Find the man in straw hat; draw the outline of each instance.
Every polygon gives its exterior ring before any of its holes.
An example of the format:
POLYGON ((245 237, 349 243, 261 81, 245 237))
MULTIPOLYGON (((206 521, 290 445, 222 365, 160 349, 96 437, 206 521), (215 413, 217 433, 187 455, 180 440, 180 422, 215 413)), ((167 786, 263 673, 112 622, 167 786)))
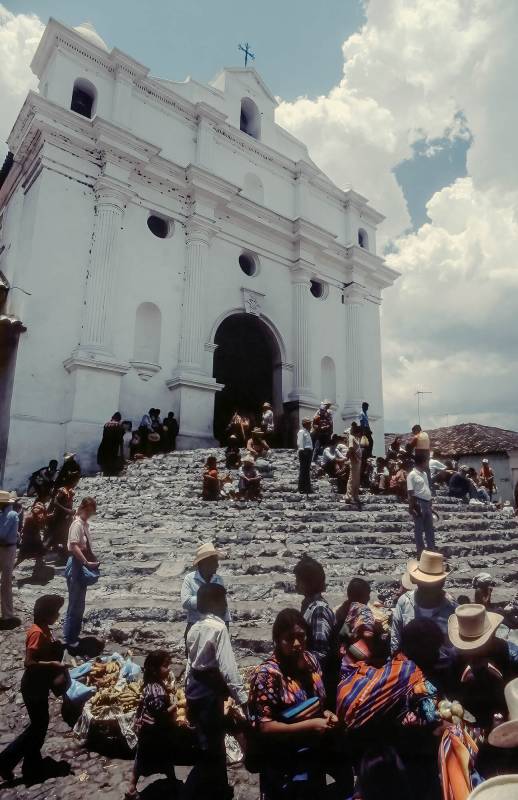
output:
POLYGON ((428 618, 437 623, 443 633, 444 639, 442 655, 442 660, 448 661, 452 655, 451 646, 447 637, 448 631, 448 620, 454 612, 457 605, 455 601, 444 589, 445 582, 449 576, 449 572, 445 566, 442 554, 425 550, 421 554, 419 561, 413 560, 407 565, 407 573, 410 580, 416 587, 412 590, 408 591, 400 597, 394 610, 391 634, 391 650, 393 654, 399 651, 401 643, 401 637, 404 626, 413 619, 428 618))
MULTIPOLYGON (((223 554, 213 546, 213 542, 201 544, 197 549, 193 564, 194 569, 185 576, 181 590, 181 599, 182 607, 187 611, 187 622, 186 635, 193 624, 199 620, 202 616, 197 607, 197 594, 200 587, 205 584, 212 583, 224 586, 223 580, 217 573, 219 561, 223 554)), ((227 608, 225 616, 225 623, 230 623, 230 615, 227 608)))
POLYGON ((452 681, 456 688, 457 699, 473 714, 481 727, 489 731, 495 713, 505 713, 506 707, 504 688, 506 684, 518 675, 518 647, 512 643, 496 636, 497 630, 503 620, 502 614, 486 610, 484 605, 476 603, 467 603, 459 606, 450 617, 448 623, 448 633, 456 654, 455 662, 452 669, 452 681))
POLYGON ((8 491, 0 490, 0 578, 1 582, 0 591, 0 604, 1 612, 0 629, 10 629, 20 625, 20 619, 14 616, 12 593, 12 577, 16 559, 18 538, 19 518, 13 507, 15 497, 8 491))
POLYGON ((426 455, 420 451, 415 452, 415 466, 409 473, 407 477, 407 487, 409 502, 409 511, 413 518, 415 541, 417 553, 418 559, 425 547, 425 541, 427 550, 435 550, 435 535, 432 510, 432 494, 427 473, 428 463, 426 455))
POLYGON ((320 454, 329 443, 333 432, 333 417, 330 410, 332 403, 325 398, 322 402, 312 421, 312 433, 314 446, 313 461, 316 461, 320 454))
POLYGON ((262 407, 261 428, 265 438, 270 446, 272 444, 272 440, 275 430, 274 416, 271 404, 269 402, 265 402, 262 407))

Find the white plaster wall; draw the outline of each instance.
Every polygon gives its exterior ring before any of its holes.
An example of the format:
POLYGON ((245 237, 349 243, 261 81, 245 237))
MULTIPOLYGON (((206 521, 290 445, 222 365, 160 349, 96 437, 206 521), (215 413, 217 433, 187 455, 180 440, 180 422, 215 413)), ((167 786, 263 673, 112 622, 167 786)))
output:
POLYGON ((20 253, 19 284, 32 293, 30 297, 23 295, 18 311, 28 330, 20 337, 11 407, 11 421, 5 476, 8 483, 16 485, 34 468, 64 450, 63 424, 69 413, 69 378, 62 364, 79 341, 85 274, 91 237, 91 221, 93 217, 93 195, 91 189, 45 168, 24 199, 24 211, 21 230, 25 233, 20 253))

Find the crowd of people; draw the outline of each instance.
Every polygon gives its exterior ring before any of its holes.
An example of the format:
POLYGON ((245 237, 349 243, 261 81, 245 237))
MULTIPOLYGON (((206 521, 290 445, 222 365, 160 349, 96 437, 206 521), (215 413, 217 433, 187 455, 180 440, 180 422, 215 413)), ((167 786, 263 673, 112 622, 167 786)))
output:
MULTIPOLYGON (((371 597, 371 585, 361 577, 352 578, 344 589, 343 601, 333 609, 326 598, 326 575, 323 565, 307 554, 293 566, 294 589, 301 597, 300 607, 280 610, 273 623, 271 653, 258 665, 240 672, 230 638, 232 622, 224 581, 218 571, 223 554, 209 541, 197 547, 192 570, 185 575, 179 601, 186 615, 184 684, 189 732, 180 735, 172 654, 166 650, 151 651, 145 659, 142 692, 134 723, 139 743, 125 798, 137 799, 140 777, 164 773, 171 787, 168 796, 186 800, 220 800, 234 796, 227 775, 225 735, 231 729, 243 747, 245 768, 259 775, 261 800, 311 800, 329 796, 326 787, 331 781, 335 798, 361 800, 463 800, 498 775, 501 786, 513 785, 518 769, 518 647, 509 640, 508 620, 492 603, 490 574, 473 576, 474 595, 453 596, 448 589, 450 571, 441 553, 425 550, 407 564, 392 603, 371 597), (183 762, 188 734, 192 768, 185 783, 178 781, 174 767, 183 762)), ((19 762, 27 784, 67 773, 67 766, 41 755, 49 723, 49 695, 62 696, 68 684, 64 652, 76 654, 80 645, 82 593, 74 607, 70 583, 63 642, 52 633, 65 599, 60 595, 44 595, 35 602, 33 625, 27 630, 25 663, 21 691, 31 724, 0 753, 0 777, 11 782, 19 762)), ((83 567, 94 572, 98 565, 91 548, 88 520, 95 511, 95 500, 84 498, 70 527, 69 552, 73 565, 66 582, 83 567)))
POLYGON ((126 463, 130 460, 136 460, 162 453, 170 452, 176 450, 176 441, 179 431, 179 423, 172 411, 162 418, 160 409, 152 408, 143 415, 137 428, 133 431, 133 424, 131 420, 122 420, 121 412, 117 412, 104 424, 102 439, 97 452, 97 461, 104 475, 117 475, 121 473, 126 463))
MULTIPOLYGON (((392 442, 384 458, 374 458, 367 402, 342 435, 334 434, 331 404, 324 400, 314 417, 303 419, 297 438, 300 493, 311 494, 314 475, 325 475, 349 503, 361 508, 360 489, 392 494, 407 502, 414 523, 416 558, 408 562, 394 600, 373 598, 368 581, 355 576, 344 589, 344 600, 334 609, 327 600, 325 567, 307 554, 294 566, 294 590, 302 596, 300 608, 285 608, 276 615, 272 630, 272 652, 262 663, 243 674, 238 668, 230 637, 232 619, 224 582, 217 569, 223 556, 210 541, 200 545, 183 583, 179 601, 185 613, 185 687, 193 767, 184 785, 175 778, 180 748, 171 653, 164 649, 149 653, 144 664, 144 685, 135 723, 139 742, 126 798, 137 798, 140 777, 161 772, 169 779, 172 798, 232 798, 226 767, 225 735, 230 723, 244 750, 246 769, 259 774, 261 800, 306 800, 325 797, 330 779, 339 800, 463 800, 502 773, 518 773, 518 647, 510 641, 510 629, 518 626, 514 606, 504 614, 492 601, 493 578, 488 572, 473 576, 472 593, 454 597, 448 589, 449 569, 435 542, 433 499, 437 486, 447 485, 449 496, 473 503, 490 503, 497 490, 494 475, 486 458, 477 472, 431 452, 429 436, 417 424, 408 443, 392 442)), ((27 631, 25 665, 21 690, 31 724, 0 753, 0 777, 12 781, 14 769, 21 761, 23 778, 29 783, 66 773, 64 765, 50 763, 41 754, 49 722, 49 693, 61 697, 68 682, 64 654, 83 657, 103 651, 100 639, 81 636, 87 589, 99 580, 99 559, 94 552, 89 522, 96 512, 96 499, 85 496, 74 510, 75 491, 82 471, 74 453, 66 453, 60 470, 55 460, 31 475, 27 492, 35 501, 27 514, 9 492, 0 492, 1 628, 13 628, 21 623, 13 612, 12 575, 15 564, 32 557, 38 567, 50 548, 62 562, 68 598, 61 642, 52 632, 66 599, 59 595, 42 595, 34 607, 34 623, 27 631)), ((261 426, 253 427, 237 411, 229 425, 224 477, 219 474, 217 456, 209 455, 203 468, 203 499, 260 500, 263 478, 270 471, 276 421, 269 403, 264 404, 261 426)), ((137 429, 142 456, 173 448, 178 428, 152 408, 137 429)), ((124 424, 117 413, 105 426, 98 459, 106 474, 117 474, 124 455, 124 424)))

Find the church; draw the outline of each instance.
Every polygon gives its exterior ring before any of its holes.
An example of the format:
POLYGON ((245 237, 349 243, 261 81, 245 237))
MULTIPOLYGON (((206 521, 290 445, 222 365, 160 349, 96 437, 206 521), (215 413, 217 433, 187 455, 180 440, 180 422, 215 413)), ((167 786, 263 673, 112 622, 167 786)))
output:
POLYGON ((207 86, 191 78, 181 81, 152 77, 148 68, 114 46, 111 50, 89 22, 72 29, 51 18, 30 65, 39 82, 37 91, 29 92, 8 139, 9 153, 0 174, 0 458, 4 487, 23 487, 30 472, 69 450, 77 453, 84 471, 96 470, 96 453, 104 422, 117 410, 135 425, 151 406, 176 413, 180 423, 179 448, 214 446, 221 438, 234 408, 256 414, 265 400, 272 403, 286 447, 292 445, 300 417, 313 414, 324 396, 333 403, 336 432, 358 416, 362 400, 369 400, 375 443, 383 449, 383 412, 380 319, 381 292, 398 277, 376 252, 376 229, 384 218, 352 187, 341 191, 313 162, 305 146, 275 122, 276 99, 254 68, 225 68, 207 86))

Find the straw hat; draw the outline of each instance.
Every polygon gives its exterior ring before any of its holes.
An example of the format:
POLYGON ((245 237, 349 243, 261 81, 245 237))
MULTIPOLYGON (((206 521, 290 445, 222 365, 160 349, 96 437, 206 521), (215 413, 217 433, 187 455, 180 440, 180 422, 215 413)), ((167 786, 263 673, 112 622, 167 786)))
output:
POLYGON ((205 543, 199 546, 196 551, 195 557, 193 562, 193 566, 197 566, 200 562, 206 559, 211 557, 215 557, 219 558, 223 557, 223 553, 215 548, 213 544, 210 541, 209 543, 205 543))
POLYGON ((254 427, 252 431, 252 435, 256 434, 257 435, 263 435, 263 431, 261 428, 257 427, 254 427))
POLYGON ((482 604, 469 603, 459 606, 449 618, 448 623, 448 635, 451 642, 457 649, 466 651, 478 649, 488 642, 500 624, 503 620, 503 616, 494 612, 488 612, 482 604))
POLYGON ((415 584, 410 574, 410 571, 416 568, 419 562, 415 559, 410 559, 407 563, 406 571, 402 575, 400 579, 401 584, 407 591, 411 591, 415 588, 415 584))
POLYGON ((64 462, 65 461, 75 457, 76 455, 76 453, 70 452, 66 452, 63 457, 64 462))
POLYGON ((17 497, 10 492, 4 490, 0 490, 0 504, 7 504, 14 503, 16 498, 17 497))
POLYGON ((437 583, 445 580, 450 573, 445 567, 443 554, 425 550, 421 554, 419 561, 414 563, 408 570, 409 575, 413 582, 419 584, 428 584, 437 583))
POLYGON ((509 712, 509 720, 499 725, 490 732, 488 738, 491 745, 498 747, 509 748, 518 746, 518 678, 515 678, 507 684, 504 691, 506 702, 509 712))
POLYGON ((468 796, 467 800, 515 800, 518 796, 518 775, 513 774, 511 775, 502 775, 494 777, 484 782, 474 789, 472 793, 468 796))
POLYGON ((272 406, 271 405, 269 402, 264 402, 263 404, 263 408, 267 408, 271 409, 272 406))
POLYGON ((331 406, 332 404, 332 402, 328 399, 324 399, 321 405, 327 406, 331 406))

